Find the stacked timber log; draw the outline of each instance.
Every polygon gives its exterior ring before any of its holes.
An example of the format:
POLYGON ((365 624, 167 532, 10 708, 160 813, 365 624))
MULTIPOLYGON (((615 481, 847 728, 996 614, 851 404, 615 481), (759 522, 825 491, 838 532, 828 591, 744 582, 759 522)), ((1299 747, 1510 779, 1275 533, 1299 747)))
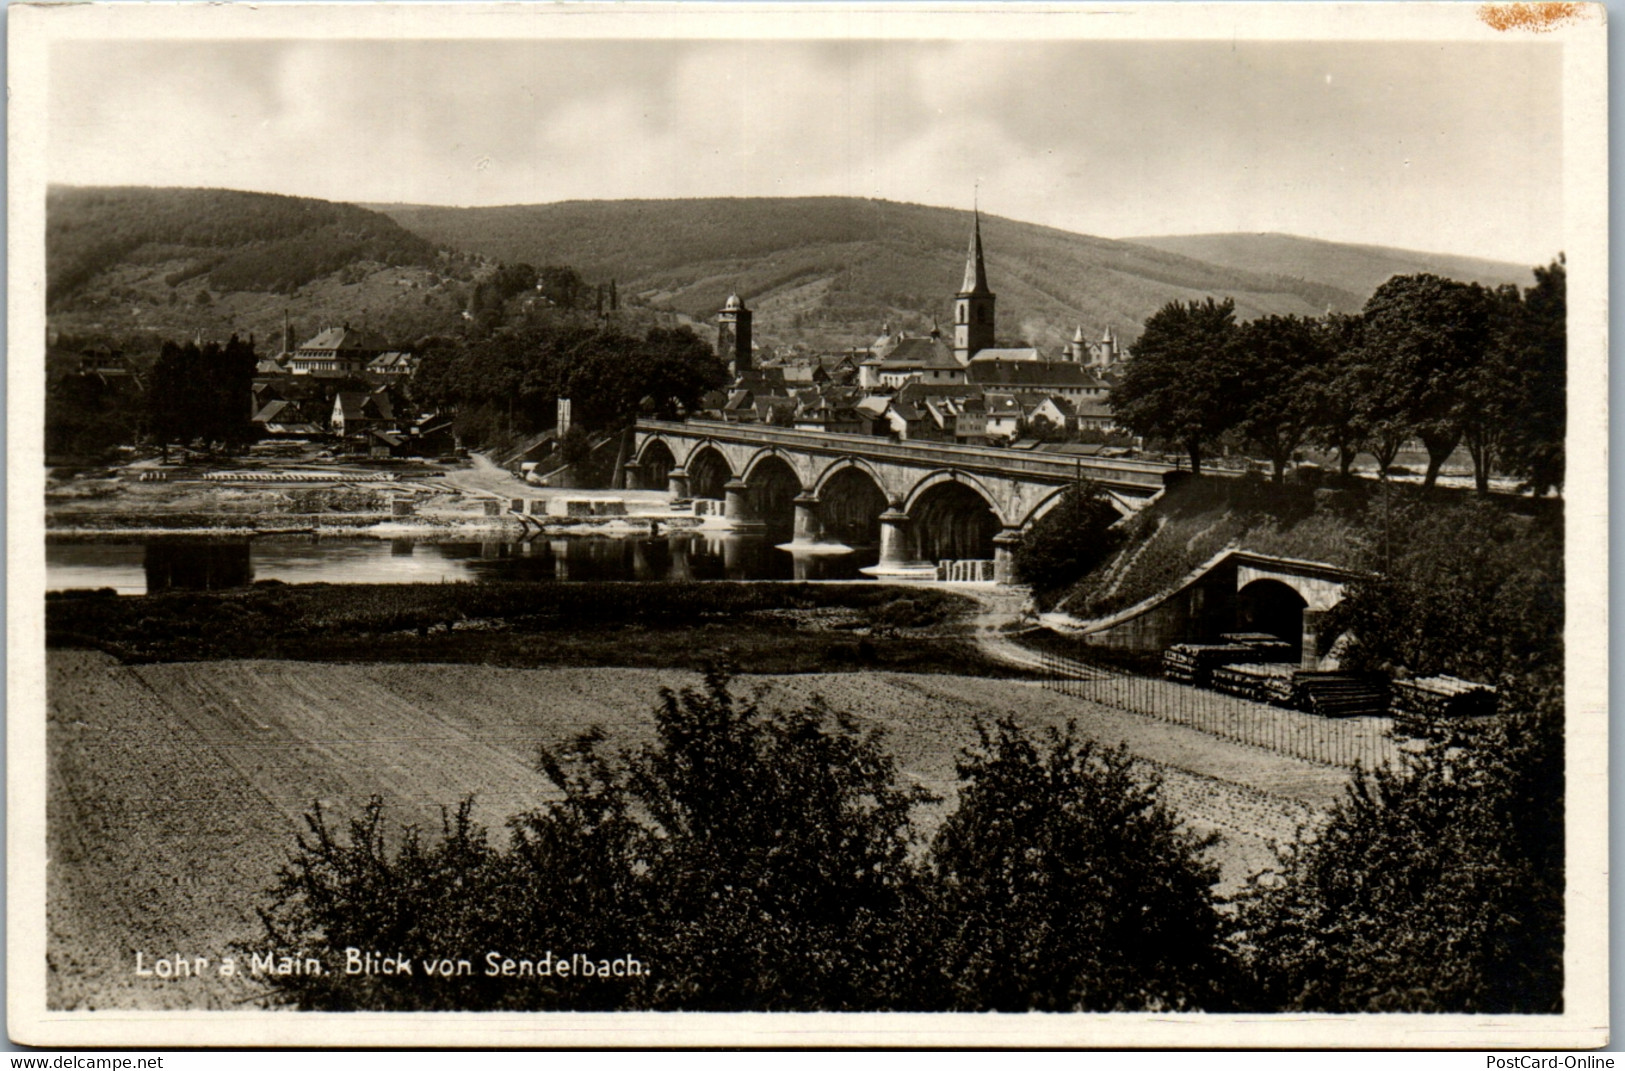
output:
POLYGON ((1307 712, 1327 717, 1383 716, 1387 713, 1389 700, 1388 683, 1382 676, 1331 671, 1300 671, 1294 679, 1294 705, 1307 712))
POLYGON ((1253 645, 1262 644, 1277 644, 1285 642, 1273 634, 1257 632, 1240 632, 1238 633, 1224 633, 1219 636, 1221 642, 1253 645))
POLYGON ((1253 664, 1227 664, 1212 670, 1212 683, 1217 690, 1251 700, 1285 706, 1290 704, 1293 698, 1294 680, 1299 668, 1296 663, 1278 662, 1268 662, 1253 664))
POLYGON ((386 482, 398 480, 398 474, 386 472, 355 472, 275 471, 244 470, 206 473, 201 478, 215 482, 286 483, 315 482, 386 482))
POLYGON ((1395 717, 1419 720, 1486 716, 1495 713, 1497 702, 1496 689, 1492 686, 1441 674, 1433 677, 1395 681, 1392 710, 1395 717))
POLYGON ((1216 668, 1227 665, 1278 662, 1291 656, 1291 645, 1272 637, 1267 637, 1267 642, 1206 644, 1192 643, 1176 644, 1164 651, 1163 660, 1164 675, 1167 679, 1200 685, 1208 685, 1216 668))

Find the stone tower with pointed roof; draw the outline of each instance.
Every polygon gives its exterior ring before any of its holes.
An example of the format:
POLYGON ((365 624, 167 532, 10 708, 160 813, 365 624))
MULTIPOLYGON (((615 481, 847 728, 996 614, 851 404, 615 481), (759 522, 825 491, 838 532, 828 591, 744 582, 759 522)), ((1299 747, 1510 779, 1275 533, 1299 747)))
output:
POLYGON ((728 364, 730 375, 736 379, 753 368, 751 331, 752 313, 736 294, 731 294, 717 318, 718 325, 717 356, 728 364))
POLYGON ((981 350, 994 347, 995 337, 995 295, 988 287, 977 211, 973 217, 973 226, 962 287, 956 296, 953 351, 956 357, 963 365, 981 350))

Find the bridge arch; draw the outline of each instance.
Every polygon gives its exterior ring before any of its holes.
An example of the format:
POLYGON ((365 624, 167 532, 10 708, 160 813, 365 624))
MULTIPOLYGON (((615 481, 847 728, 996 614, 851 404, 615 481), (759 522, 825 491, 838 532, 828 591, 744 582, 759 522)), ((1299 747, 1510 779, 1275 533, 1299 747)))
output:
POLYGON ((816 486, 820 526, 825 537, 852 546, 877 546, 880 539, 880 517, 890 506, 882 482, 869 466, 855 462, 842 464, 838 462, 823 474, 816 486))
POLYGON ((668 473, 676 466, 676 457, 671 447, 661 437, 651 437, 643 443, 635 459, 635 465, 639 486, 646 489, 663 489, 666 485, 668 473))
POLYGON ((733 471, 725 456, 717 446, 708 441, 697 446, 688 456, 685 466, 688 476, 690 496, 694 498, 723 499, 725 495, 725 486, 733 477, 733 471))
POLYGON ((903 502, 903 510, 912 517, 915 513, 916 505, 932 490, 948 484, 956 484, 966 487, 979 496, 992 512, 1001 525, 1008 526, 1009 522, 999 507, 1000 496, 993 493, 984 483, 973 476, 954 470, 936 470, 914 483, 903 502))
POLYGON ((877 467, 866 459, 848 455, 844 455, 835 459, 814 477, 812 484, 812 493, 822 498, 827 487, 845 471, 855 470, 866 476, 885 496, 886 492, 886 482, 877 467))
MULTIPOLYGON (((1020 521, 1018 526, 1022 528, 1029 527, 1051 511, 1059 504, 1071 485, 1063 485, 1047 492, 1026 514, 1020 521)), ((1103 499, 1118 513, 1119 517, 1127 516, 1128 512, 1120 499, 1113 495, 1103 494, 1103 499)))
POLYGON ((910 556, 915 560, 931 562, 946 560, 993 560, 995 556, 994 538, 1005 526, 992 497, 974 482, 944 474, 942 478, 930 477, 914 489, 908 501, 910 556))
POLYGON ((769 447, 752 453, 740 467, 741 478, 748 483, 753 481, 759 468, 774 462, 782 463, 794 474, 799 488, 802 481, 802 475, 793 456, 787 454, 776 447, 769 447))
POLYGON ((770 535, 787 537, 794 530, 795 500, 802 490, 800 477, 789 460, 781 455, 772 452, 757 455, 745 468, 742 478, 747 484, 752 516, 764 523, 770 535))

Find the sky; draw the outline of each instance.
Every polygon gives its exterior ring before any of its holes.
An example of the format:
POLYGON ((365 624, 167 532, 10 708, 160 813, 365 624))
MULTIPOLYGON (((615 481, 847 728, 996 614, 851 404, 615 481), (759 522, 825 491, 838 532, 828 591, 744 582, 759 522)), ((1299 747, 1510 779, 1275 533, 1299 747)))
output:
POLYGON ((1526 38, 1506 41, 1394 42, 1003 40, 56 40, 48 57, 47 176, 55 183, 228 187, 360 202, 484 205, 623 198, 842 195, 960 207, 1105 237, 1263 230, 1534 264, 1550 261, 1563 246, 1561 46, 1526 38))

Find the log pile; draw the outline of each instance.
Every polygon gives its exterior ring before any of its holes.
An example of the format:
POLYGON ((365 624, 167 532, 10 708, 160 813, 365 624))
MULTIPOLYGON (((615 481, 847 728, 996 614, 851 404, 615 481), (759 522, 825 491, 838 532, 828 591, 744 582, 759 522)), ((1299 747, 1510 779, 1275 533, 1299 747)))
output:
POLYGON ((1177 644, 1164 651, 1163 662, 1164 675, 1167 679, 1204 686, 1210 682, 1214 670, 1224 665, 1276 662, 1291 657, 1292 646, 1271 636, 1264 641, 1253 643, 1228 643, 1210 644, 1188 643, 1177 644))
POLYGON ((1388 711, 1389 693, 1387 680, 1381 676, 1330 671, 1299 671, 1294 680, 1294 705, 1307 712, 1327 717, 1384 716, 1388 711))
POLYGON ((1496 712, 1497 690, 1491 686, 1450 676, 1441 675, 1433 677, 1394 681, 1393 712, 1396 717, 1417 720, 1487 716, 1496 712))
POLYGON ((1237 633, 1224 633, 1219 636, 1221 642, 1252 645, 1263 644, 1276 644, 1285 642, 1273 634, 1257 632, 1241 632, 1237 633))
POLYGON ((1279 705, 1289 705, 1293 697, 1294 681, 1299 668, 1295 663, 1277 662, 1267 662, 1254 664, 1229 664, 1215 668, 1212 673, 1212 683, 1219 691, 1251 700, 1279 705))

